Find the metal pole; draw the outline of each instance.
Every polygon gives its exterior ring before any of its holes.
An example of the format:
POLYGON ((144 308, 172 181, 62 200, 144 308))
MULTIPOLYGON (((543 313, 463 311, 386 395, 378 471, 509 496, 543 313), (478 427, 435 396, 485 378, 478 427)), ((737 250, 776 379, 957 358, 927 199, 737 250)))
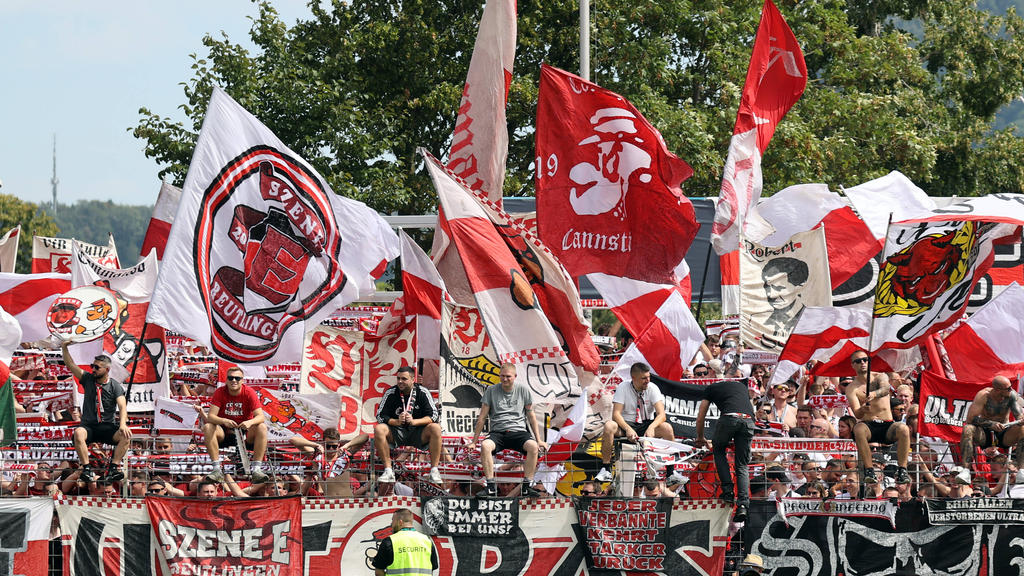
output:
POLYGON ((589 32, 590 24, 589 14, 590 8, 590 4, 589 0, 580 0, 579 16, 580 20, 580 76, 585 80, 590 81, 590 52, 589 48, 590 40, 590 36, 589 32))

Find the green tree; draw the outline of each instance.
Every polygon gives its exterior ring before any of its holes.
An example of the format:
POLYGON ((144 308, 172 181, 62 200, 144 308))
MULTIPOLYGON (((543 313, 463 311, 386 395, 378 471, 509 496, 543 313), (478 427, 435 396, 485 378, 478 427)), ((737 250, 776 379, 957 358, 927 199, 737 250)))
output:
POLYGON ((6 233, 10 229, 21 224, 21 237, 19 243, 16 271, 20 273, 29 273, 31 269, 32 236, 44 236, 53 237, 58 235, 58 227, 48 215, 36 204, 24 201, 12 195, 0 194, 0 234, 6 233))
MULTIPOLYGON (((153 210, 153 206, 135 206, 115 204, 111 201, 83 200, 70 205, 59 203, 55 219, 61 231, 62 236, 100 245, 106 245, 108 241, 108 234, 112 233, 117 246, 119 259, 123 267, 129 267, 137 262, 142 242, 153 210)), ((47 204, 42 209, 52 216, 52 208, 47 204)))
MULTIPOLYGON (((1024 191, 1024 141, 1009 130, 993 130, 996 112, 1024 91, 1024 22, 1012 10, 1000 15, 979 11, 971 0, 777 0, 803 47, 811 75, 805 95, 781 124, 763 160, 766 192, 804 181, 850 186, 898 168, 932 195, 967 195, 1024 191), (912 18, 917 26, 916 36, 897 27, 912 18)), ((382 212, 420 213, 432 210, 437 200, 414 152, 419 145, 443 156, 447 150, 482 8, 481 0, 368 0, 312 5, 312 17, 288 28, 268 3, 260 2, 250 35, 259 50, 253 55, 227 38, 205 37, 206 56, 194 55, 193 76, 184 83, 186 123, 179 123, 143 107, 135 134, 177 184, 183 180, 212 85, 219 84, 322 172, 337 192, 363 200, 382 212)), ((629 98, 662 132, 670 148, 694 167, 696 175, 685 184, 688 195, 716 195, 761 7, 760 2, 669 0, 609 0, 592 5, 592 80, 629 98)), ((508 106, 510 149, 505 194, 532 195, 533 126, 540 62, 572 70, 578 69, 577 1, 519 1, 519 42, 508 106)))

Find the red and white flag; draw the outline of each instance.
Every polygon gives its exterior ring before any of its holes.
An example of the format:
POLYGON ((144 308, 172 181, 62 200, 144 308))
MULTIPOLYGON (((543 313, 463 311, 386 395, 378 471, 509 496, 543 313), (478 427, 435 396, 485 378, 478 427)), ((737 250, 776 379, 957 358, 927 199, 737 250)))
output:
POLYGON ((54 272, 64 274, 71 273, 72 256, 72 242, 78 242, 82 251, 89 256, 97 260, 102 266, 112 269, 119 269, 120 265, 112 233, 108 238, 108 245, 104 247, 71 239, 33 236, 32 273, 43 273, 54 272))
POLYGON ((150 308, 149 321, 193 338, 224 359, 240 363, 281 363, 301 357, 305 327, 313 327, 341 306, 374 293, 374 279, 399 252, 398 237, 380 215, 362 203, 336 195, 322 177, 253 116, 215 86, 186 180, 179 207, 171 230, 150 308))
POLYGON ((632 335, 640 335, 660 308, 672 293, 678 292, 689 307, 690 302, 689 269, 684 259, 676 272, 683 275, 683 279, 676 283, 657 284, 597 273, 588 275, 587 278, 599 293, 626 330, 632 335))
POLYGON ((24 342, 34 342, 51 336, 46 324, 46 315, 49 308, 57 297, 71 289, 71 274, 46 273, 42 274, 18 274, 0 273, 0 307, 17 319, 22 329, 24 342))
POLYGON ((719 256, 738 249, 740 232, 745 232, 747 216, 760 197, 762 189, 761 158, 771 139, 778 124, 803 93, 807 79, 807 72, 802 51, 790 28, 771 0, 765 0, 753 48, 732 138, 723 174, 723 179, 712 231, 712 243, 719 256))
POLYGON ((739 258, 739 251, 738 249, 719 256, 722 309, 723 316, 731 316, 740 314, 740 281, 739 258))
POLYGON ((442 210, 438 227, 452 242, 460 258, 483 320, 500 361, 515 364, 520 382, 525 382, 531 389, 537 401, 562 403, 573 394, 579 394, 580 386, 575 369, 569 360, 558 337, 542 311, 528 275, 522 268, 473 194, 461 184, 429 153, 420 150, 439 196, 442 210))
POLYGON ((19 241, 21 234, 21 226, 20 224, 0 237, 0 273, 14 273, 15 271, 19 241))
POLYGON ((120 314, 113 327, 99 340, 81 345, 86 354, 96 355, 103 353, 111 357, 111 375, 125 384, 131 382, 131 397, 127 399, 129 411, 149 411, 154 409, 154 398, 170 395, 167 355, 163 327, 156 325, 146 325, 146 318, 151 296, 158 277, 158 266, 155 254, 151 253, 132 268, 112 270, 105 267, 79 249, 77 243, 72 249, 72 287, 97 285, 112 291, 119 302, 120 314))
POLYGON ((694 173, 688 164, 669 152, 660 134, 627 99, 570 73, 543 64, 538 99, 536 146, 536 186, 538 227, 541 238, 573 277, 596 272, 659 283, 670 280, 675 265, 684 257, 699 227, 691 202, 684 196, 680 184, 694 173))
POLYGON ((548 429, 546 438, 549 448, 545 456, 545 461, 549 463, 566 461, 576 449, 583 435, 587 419, 587 407, 589 403, 587 394, 582 394, 576 401, 558 430, 548 429))
POLYGON ((622 381, 628 381, 630 367, 637 362, 646 363, 655 374, 670 380, 681 380, 684 368, 689 365, 704 341, 704 335, 680 293, 674 290, 664 301, 648 324, 636 336, 633 342, 622 355, 612 372, 622 381))
POLYGON ((856 350, 863 350, 867 348, 871 316, 870 311, 862 308, 809 307, 804 308, 780 355, 778 364, 773 374, 769 387, 784 382, 809 361, 827 362, 834 357, 845 353, 847 358, 856 350))
POLYGON ((949 326, 963 315, 975 285, 991 266, 993 259, 993 243, 1013 234, 1014 225, 972 220, 959 220, 962 214, 956 211, 970 208, 969 203, 953 204, 940 211, 942 220, 913 221, 891 225, 881 266, 874 304, 874 324, 871 348, 904 348, 919 345, 925 336, 949 326))
POLYGON ((895 222, 931 215, 936 206, 933 200, 903 174, 896 170, 884 176, 844 190, 844 194, 850 199, 859 214, 870 230, 874 238, 884 243, 887 227, 890 221, 895 222))
POLYGON ((440 359, 441 302, 445 294, 444 283, 434 265, 423 251, 404 231, 400 231, 401 247, 402 278, 404 313, 416 316, 417 359, 440 359))
POLYGON ((1013 378, 1024 373, 1024 349, 1021 345, 1024 340, 1024 320, 1021 315, 1024 305, 1024 288, 1014 282, 1001 293, 946 336, 943 342, 957 378, 967 381, 988 382, 997 374, 1013 378))
POLYGON ((182 193, 181 189, 167 182, 163 182, 142 244, 140 257, 144 257, 154 248, 157 252, 157 260, 162 259, 167 240, 176 214, 182 193))
POLYGON ((772 247, 782 246, 794 235, 819 227, 824 229, 830 272, 831 288, 835 289, 855 274, 883 248, 883 242, 873 237, 868 226, 838 194, 831 192, 826 184, 803 184, 786 188, 763 200, 753 209, 775 231, 763 238, 751 234, 748 239, 763 246, 772 247))
POLYGON ((527 277, 541 309, 562 341, 570 361, 583 371, 595 374, 599 371, 600 357, 594 342, 590 322, 585 317, 576 284, 549 249, 527 226, 522 220, 513 217, 496 204, 477 194, 473 197, 486 215, 527 277))
POLYGON ((338 396, 341 406, 338 430, 344 436, 358 433, 360 429, 360 416, 362 408, 362 391, 364 367, 362 359, 366 334, 360 331, 320 325, 305 334, 305 351, 303 357, 299 393, 313 395, 330 393, 338 396))
POLYGON ((449 170, 464 181, 471 190, 478 191, 497 204, 501 205, 508 147, 506 112, 507 95, 511 81, 516 47, 517 21, 515 0, 488 0, 485 5, 460 105, 447 165, 449 170))

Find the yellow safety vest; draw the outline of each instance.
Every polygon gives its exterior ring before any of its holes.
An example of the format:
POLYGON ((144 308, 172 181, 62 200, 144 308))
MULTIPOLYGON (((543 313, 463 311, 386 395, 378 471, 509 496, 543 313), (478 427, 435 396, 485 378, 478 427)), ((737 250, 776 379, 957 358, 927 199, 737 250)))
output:
POLYGON ((393 551, 393 561, 387 569, 387 576, 404 576, 429 575, 433 572, 431 560, 432 543, 429 537, 413 529, 404 529, 390 535, 393 551))

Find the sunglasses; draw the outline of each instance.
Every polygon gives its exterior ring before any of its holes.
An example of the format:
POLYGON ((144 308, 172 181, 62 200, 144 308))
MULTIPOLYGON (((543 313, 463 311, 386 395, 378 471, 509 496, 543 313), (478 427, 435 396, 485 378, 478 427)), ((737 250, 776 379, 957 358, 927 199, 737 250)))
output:
POLYGON ((328 449, 338 449, 340 446, 340 444, 335 443, 333 444, 329 443, 324 446, 328 449))
POLYGON ((225 381, 232 382, 238 382, 240 381, 244 378, 240 376, 228 376, 225 381))
POLYGON ((862 357, 864 358, 860 358, 851 360, 851 363, 856 364, 867 363, 870 361, 868 357, 862 357))
POLYGON ((162 489, 149 489, 148 494, 160 495, 163 494, 164 490, 162 489))
POLYGON ((100 366, 94 363, 89 365, 92 370, 96 370, 100 368, 100 366))
POLYGON ((695 371, 693 374, 695 375, 693 376, 707 376, 708 374, 708 372, 704 371, 699 372, 695 371))
POLYGON ((588 496, 596 494, 596 492, 591 490, 582 490, 581 489, 580 494, 584 496, 588 496))

